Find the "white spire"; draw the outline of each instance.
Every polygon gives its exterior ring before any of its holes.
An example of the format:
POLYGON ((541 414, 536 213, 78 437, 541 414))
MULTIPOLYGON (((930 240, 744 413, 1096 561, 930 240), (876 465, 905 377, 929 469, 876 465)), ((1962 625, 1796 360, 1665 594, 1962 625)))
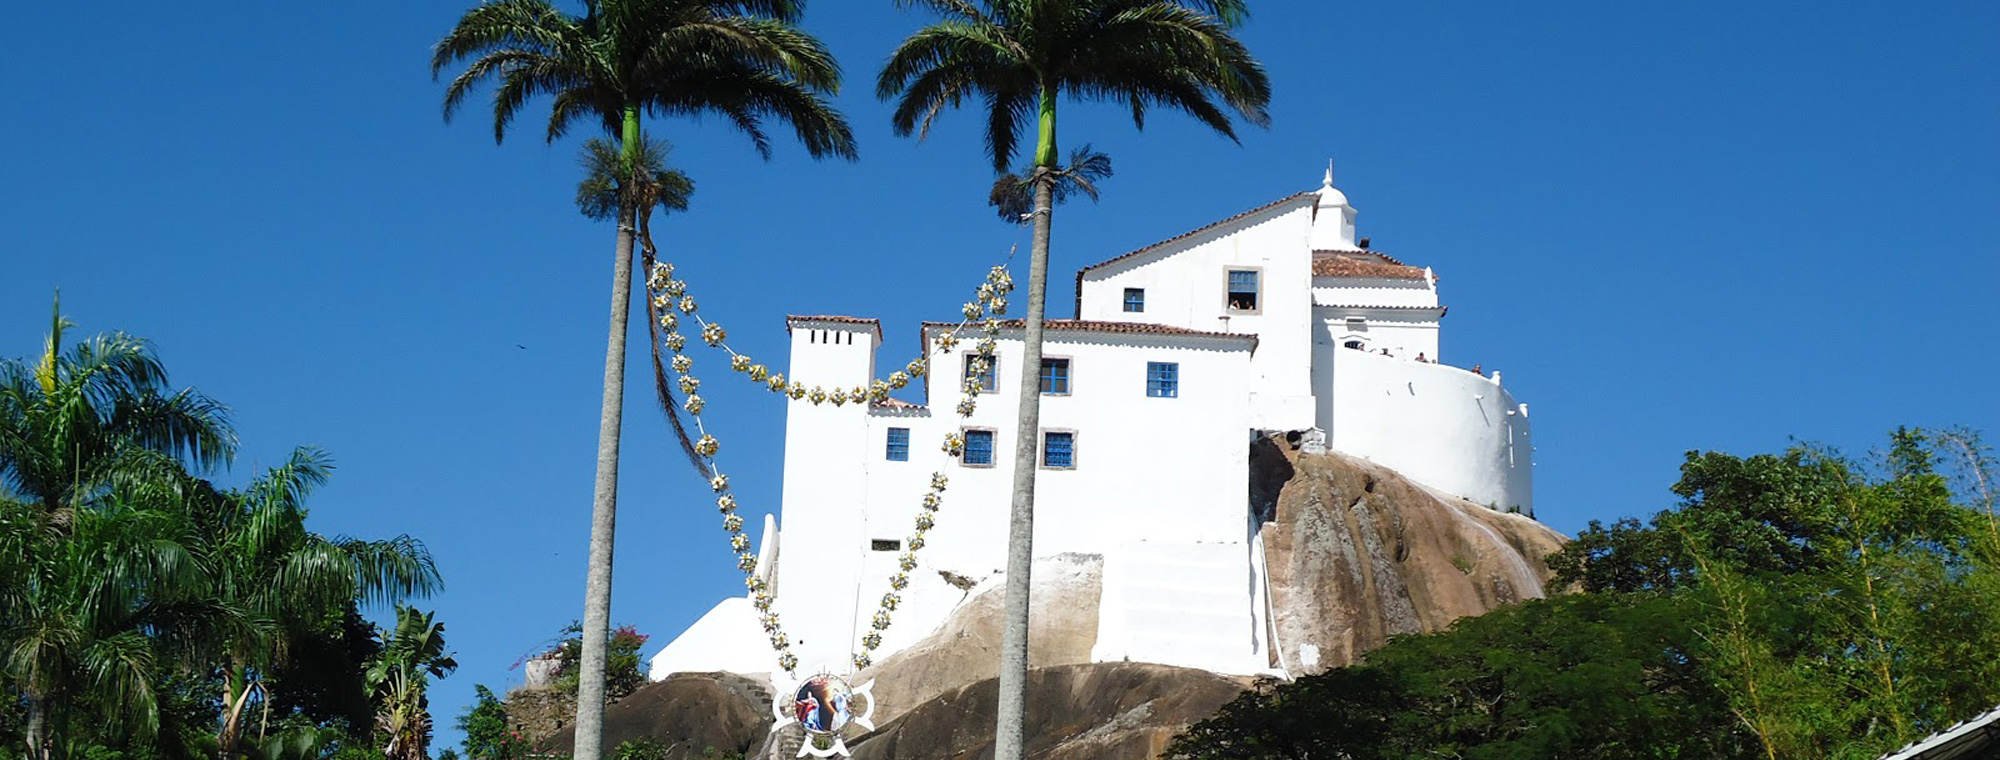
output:
POLYGON ((1318 196, 1317 207, 1309 239, 1312 250, 1358 250, 1355 240, 1355 211, 1344 194, 1333 185, 1333 161, 1330 157, 1318 196))

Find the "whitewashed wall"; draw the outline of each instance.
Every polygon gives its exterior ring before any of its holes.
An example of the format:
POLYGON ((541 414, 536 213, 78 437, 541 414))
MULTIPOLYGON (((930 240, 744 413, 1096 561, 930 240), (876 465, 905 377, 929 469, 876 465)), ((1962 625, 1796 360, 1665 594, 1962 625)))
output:
MULTIPOLYGON (((1315 323, 1320 327, 1315 336, 1315 372, 1320 370, 1318 352, 1325 345, 1344 347, 1349 340, 1359 340, 1369 354, 1387 350, 1394 356, 1413 359, 1421 354, 1427 361, 1439 360, 1440 332, 1436 312, 1416 309, 1350 308, 1315 307, 1315 323)), ((1322 417, 1331 398, 1323 393, 1315 393, 1322 417)), ((1323 383, 1314 383, 1314 389, 1326 387, 1323 383)))
POLYGON ((1313 221, 1313 196, 1307 195, 1237 220, 1156 247, 1140 255, 1084 272, 1080 284, 1080 319, 1126 321, 1179 326, 1191 329, 1257 335, 1262 339, 1252 360, 1251 426, 1285 430, 1310 427, 1314 410, 1309 382, 1311 361, 1311 257, 1305 243, 1313 221), (1257 314, 1231 313, 1226 307, 1226 269, 1251 266, 1261 270, 1261 303, 1257 314), (1142 313, 1123 313, 1123 290, 1129 286, 1146 290, 1146 310, 1142 313))
MULTIPOLYGON (((845 668, 855 645, 855 590, 863 581, 864 522, 856 518, 865 500, 866 471, 856 466, 858 454, 867 448, 866 405, 816 405, 790 401, 786 425, 781 525, 782 534, 775 610, 779 613, 803 668, 845 668)), ((791 324, 791 352, 788 377, 810 385, 865 385, 873 372, 873 358, 880 341, 875 325, 804 321, 791 324)))
POLYGON ((1312 281, 1312 300, 1317 305, 1351 305, 1433 307, 1439 306, 1438 295, 1433 283, 1427 280, 1396 278, 1350 277, 1314 277, 1312 281))
MULTIPOLYGON (((998 346, 998 391, 981 396, 978 411, 968 420, 955 414, 965 341, 951 357, 936 359, 927 381, 931 408, 917 410, 790 402, 778 608, 803 663, 844 664, 869 625, 901 552, 874 550, 874 540, 906 542, 932 472, 943 471, 951 481, 941 509, 877 659, 929 634, 963 597, 963 591, 944 582, 940 570, 979 581, 1004 568, 1014 437, 1011 432, 1021 365, 1017 331, 1009 331, 998 346), (969 467, 940 451, 943 434, 969 427, 995 428, 995 466, 969 467), (893 426, 911 429, 910 461, 886 460, 887 431, 893 426)), ((1248 337, 1193 337, 1050 330, 1045 340, 1045 356, 1071 358, 1071 394, 1043 396, 1042 427, 1076 433, 1075 469, 1038 472, 1035 552, 1038 557, 1067 553, 1114 555, 1132 541, 1168 545, 1245 543, 1249 363, 1255 340, 1248 337), (1146 364, 1153 360, 1179 363, 1179 397, 1153 398, 1146 396, 1146 364)), ((800 329, 794 328, 794 377, 809 384, 861 385, 866 362, 844 353, 865 343, 800 346, 800 329)), ((1210 614, 1239 617, 1244 630, 1253 628, 1246 574, 1238 574, 1242 601, 1210 614)), ((906 356, 884 356, 883 371, 906 356)))
POLYGON ((1378 462, 1439 491, 1502 510, 1517 510, 1532 516, 1532 450, 1527 410, 1497 381, 1451 366, 1376 355, 1322 343, 1322 373, 1332 385, 1332 403, 1322 409, 1321 427, 1329 432, 1331 447, 1378 462))

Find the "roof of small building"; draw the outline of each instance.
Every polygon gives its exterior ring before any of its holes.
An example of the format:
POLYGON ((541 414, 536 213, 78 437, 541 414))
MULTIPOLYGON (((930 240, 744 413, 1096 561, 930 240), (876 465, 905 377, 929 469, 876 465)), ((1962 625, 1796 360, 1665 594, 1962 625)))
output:
POLYGON ((1313 252, 1312 273, 1313 277, 1350 277, 1404 279, 1425 279, 1425 269, 1407 265, 1380 252, 1362 250, 1358 251, 1317 251, 1313 252))
MULTIPOLYGON (((1254 343, 1258 340, 1255 334, 1204 331, 1167 325, 1147 323, 1069 319, 1046 319, 1043 324, 1044 330, 1111 333, 1120 334, 1145 334, 1249 340, 1254 343)), ((922 324, 926 331, 935 327, 955 327, 960 323, 927 321, 922 324)), ((1019 329, 1023 327, 1023 320, 1002 320, 1001 327, 1009 329, 1019 329)))
POLYGON ((880 319, 836 315, 786 315, 786 325, 788 332, 795 324, 803 322, 820 322, 871 326, 879 338, 881 334, 880 319))
POLYGON ((1880 760, 1970 760, 1977 757, 1987 757, 1992 750, 2000 747, 2000 706, 1967 720, 1885 756, 1880 760))

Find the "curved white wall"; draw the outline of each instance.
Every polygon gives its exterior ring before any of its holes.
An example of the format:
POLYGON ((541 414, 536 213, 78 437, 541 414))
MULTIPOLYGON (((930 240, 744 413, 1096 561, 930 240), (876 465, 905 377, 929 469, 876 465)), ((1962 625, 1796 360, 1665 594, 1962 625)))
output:
POLYGON ((1496 381, 1456 367, 1377 355, 1321 344, 1318 381, 1331 384, 1331 403, 1321 406, 1320 426, 1328 431, 1331 447, 1393 468, 1414 480, 1448 494, 1505 511, 1518 511, 1532 516, 1532 451, 1527 409, 1496 381))

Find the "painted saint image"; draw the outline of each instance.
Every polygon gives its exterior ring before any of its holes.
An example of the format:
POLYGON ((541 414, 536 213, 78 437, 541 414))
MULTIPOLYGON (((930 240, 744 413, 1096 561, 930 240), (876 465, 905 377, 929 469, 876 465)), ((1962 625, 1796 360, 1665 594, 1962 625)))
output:
POLYGON ((831 734, 840 730, 851 719, 850 704, 852 693, 850 687, 841 679, 828 675, 819 675, 802 683, 794 696, 794 716, 808 732, 816 734, 831 734))

